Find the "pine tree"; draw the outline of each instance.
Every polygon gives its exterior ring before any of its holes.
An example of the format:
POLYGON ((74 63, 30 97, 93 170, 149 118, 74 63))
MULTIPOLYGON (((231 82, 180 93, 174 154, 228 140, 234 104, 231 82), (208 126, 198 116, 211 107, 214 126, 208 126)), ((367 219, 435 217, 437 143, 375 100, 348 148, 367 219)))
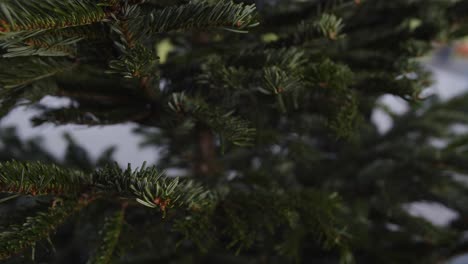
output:
POLYGON ((11 129, 1 131, 0 162, 0 259, 6 263, 414 263, 439 263, 467 249, 463 234, 468 225, 468 186, 461 180, 468 171, 468 137, 453 130, 453 126, 468 125, 468 100, 466 96, 443 102, 435 98, 423 99, 421 93, 432 80, 418 58, 430 52, 434 45, 466 36, 468 0, 327 0, 285 1, 175 0, 0 0, 0 112, 3 117, 18 105, 41 106, 34 123, 102 125, 132 122, 142 125, 139 131, 147 138, 145 145, 162 149, 156 166, 133 164, 124 169, 112 162, 112 148, 105 151, 97 161, 93 161, 82 147, 68 135, 69 146, 64 159, 58 160, 44 150, 37 140, 22 142, 11 129), (381 134, 370 120, 378 98, 385 94, 400 96, 412 106, 409 112, 400 116, 389 112, 395 124, 388 133, 381 134), (456 211, 460 217, 447 227, 440 227, 405 210, 405 205, 418 201, 438 202, 456 211), (73 106, 56 109, 38 104, 45 95, 68 97, 74 101, 73 106), (447 143, 442 147, 432 144, 434 138, 447 143))

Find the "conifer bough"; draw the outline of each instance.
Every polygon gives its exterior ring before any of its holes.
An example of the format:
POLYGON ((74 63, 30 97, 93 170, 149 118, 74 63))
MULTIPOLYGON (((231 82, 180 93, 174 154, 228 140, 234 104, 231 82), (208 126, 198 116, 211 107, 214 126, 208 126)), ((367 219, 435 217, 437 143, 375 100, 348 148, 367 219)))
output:
POLYGON ((20 193, 24 195, 52 195, 60 197, 79 197, 83 195, 99 198, 115 195, 129 199, 133 199, 146 206, 159 209, 164 212, 173 206, 192 208, 192 206, 204 206, 209 204, 214 197, 211 193, 192 181, 167 178, 153 167, 146 168, 144 163, 141 169, 132 170, 130 166, 125 170, 121 170, 117 165, 104 167, 89 175, 79 171, 60 168, 54 165, 43 164, 38 162, 32 163, 22 163, 15 161, 0 164, 0 184, 2 192, 11 193, 20 193))

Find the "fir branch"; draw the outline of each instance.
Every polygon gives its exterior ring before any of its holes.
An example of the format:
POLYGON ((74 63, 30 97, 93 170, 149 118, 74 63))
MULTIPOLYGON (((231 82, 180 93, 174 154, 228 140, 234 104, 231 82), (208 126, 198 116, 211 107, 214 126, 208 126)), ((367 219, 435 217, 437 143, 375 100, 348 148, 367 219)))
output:
POLYGON ((140 44, 155 34, 169 31, 196 28, 227 26, 231 25, 236 27, 237 32, 253 25, 253 21, 252 14, 255 10, 254 6, 247 6, 224 0, 214 4, 202 1, 174 7, 168 7, 160 10, 145 12, 136 5, 132 5, 125 3, 121 5, 118 14, 114 15, 115 20, 111 24, 111 29, 119 36, 119 40, 114 42, 123 55, 117 60, 110 61, 111 70, 107 73, 118 73, 127 78, 132 78, 155 77, 157 73, 157 68, 158 58, 156 52, 140 44))
POLYGON ((133 17, 140 17, 141 15, 140 8, 136 5, 131 5, 126 1, 122 5, 118 6, 118 14, 114 15, 114 20, 110 24, 111 31, 119 38, 113 42, 121 54, 121 56, 116 60, 110 61, 109 66, 112 69, 106 72, 109 73, 116 73, 121 75, 125 78, 141 78, 155 74, 156 70, 158 57, 153 49, 149 49, 142 45, 141 42, 146 36, 140 34, 135 24, 129 22, 129 19, 133 17))
POLYGON ((329 14, 324 13, 320 18, 315 24, 317 28, 323 35, 331 40, 336 40, 343 37, 341 33, 344 27, 342 19, 336 17, 335 15, 329 14))
POLYGON ((71 0, 65 1, 59 0, 29 1, 9 0, 0 2, 0 19, 4 21, 1 32, 4 34, 13 33, 24 31, 41 31, 45 30, 81 26, 103 21, 107 18, 108 14, 104 12, 103 8, 94 1, 88 0, 71 0))
POLYGON ((163 8, 165 9, 153 11, 141 17, 136 17, 133 23, 145 25, 145 27, 143 35, 149 34, 152 35, 158 33, 167 32, 177 30, 185 30, 197 28, 220 27, 237 32, 245 32, 246 29, 257 25, 254 15, 255 5, 236 4, 229 0, 221 0, 214 4, 204 1, 190 3, 185 5, 163 8))
POLYGON ((159 58, 155 50, 150 50, 141 45, 137 45, 137 46, 131 49, 126 51, 119 59, 110 61, 109 66, 112 69, 105 72, 107 73, 114 74, 118 74, 125 78, 132 79, 130 78, 135 78, 156 77, 158 72, 158 66, 159 58))
POLYGON ((329 112, 330 116, 326 123, 329 128, 339 137, 344 138, 349 138, 353 136, 362 118, 359 113, 357 97, 355 93, 350 93, 349 95, 345 95, 337 96, 336 100, 329 103, 329 108, 327 111, 329 112))
POLYGON ((57 195, 75 196, 78 195, 90 180, 86 175, 79 171, 71 169, 64 169, 51 164, 45 164, 38 162, 25 163, 14 161, 8 161, 10 162, 0 163, 0 191, 10 193, 16 193, 32 195, 46 195, 50 194, 57 195))
POLYGON ((310 63, 304 50, 299 48, 283 49, 283 48, 278 49, 244 50, 239 54, 224 59, 218 56, 211 57, 203 66, 203 73, 198 76, 198 82, 203 85, 207 85, 216 89, 223 88, 230 89, 225 92, 234 93, 233 97, 253 91, 258 91, 264 94, 273 95, 277 98, 280 109, 286 113, 285 96, 291 97, 295 108, 299 108, 298 101, 300 93, 306 85, 304 73, 310 63))
MULTIPOLYGON (((260 87, 259 90, 264 93, 271 95, 276 95, 278 99, 278 103, 280 108, 283 112, 286 112, 286 107, 283 98, 283 94, 293 92, 297 93, 303 85, 301 82, 301 79, 280 68, 276 66, 271 67, 264 67, 264 84, 265 88, 260 87)), ((297 107, 297 100, 295 104, 297 107)))
MULTIPOLYGON (((214 56, 209 58, 202 66, 202 73, 197 76, 197 82, 201 85, 206 86, 212 88, 216 87, 216 88, 220 89, 224 88, 230 91, 234 91, 238 90, 247 91, 251 88, 255 77, 253 77, 246 72, 251 69, 247 69, 244 67, 237 67, 232 65, 228 65, 226 61, 219 56, 214 56)), ((243 58, 240 55, 239 58, 243 58)), ((254 73, 251 70, 250 73, 254 73)))
POLYGON ((131 23, 133 19, 141 18, 143 15, 138 5, 131 5, 126 1, 120 5, 115 5, 116 13, 111 16, 114 18, 109 25, 112 32, 116 33, 119 38, 119 40, 114 43, 121 52, 125 53, 135 47, 137 43, 143 40, 148 38, 148 36, 143 34, 140 30, 139 26, 142 26, 137 23, 131 23))
POLYGON ((293 48, 266 49, 262 49, 261 52, 265 58, 265 62, 266 66, 279 66, 288 69, 292 72, 299 70, 310 62, 310 60, 307 55, 305 50, 301 48, 297 48, 293 47, 293 48))
POLYGON ((89 264, 107 264, 111 263, 112 255, 118 243, 124 220, 124 208, 121 210, 106 218, 103 228, 100 231, 101 243, 94 254, 87 262, 89 264))
POLYGON ((190 209, 196 209, 210 205, 215 199, 215 195, 200 185, 190 180, 166 177, 154 167, 145 167, 145 163, 140 169, 132 170, 129 164, 126 170, 122 170, 115 164, 97 170, 90 175, 74 170, 60 168, 54 165, 47 165, 39 162, 27 163, 13 161, 0 164, 0 192, 40 195, 49 194, 60 196, 71 196, 86 195, 95 197, 96 192, 99 197, 113 197, 118 196, 124 199, 136 199, 140 204, 152 208, 159 208, 164 214, 168 208, 180 207, 190 209))
POLYGON ((41 35, 37 37, 25 37, 24 42, 11 41, 0 44, 0 48, 1 47, 6 49, 6 53, 1 56, 5 58, 21 56, 72 56, 76 54, 76 43, 83 39, 80 37, 63 38, 62 36, 41 35))
POLYGON ((285 32, 284 34, 280 34, 278 39, 272 42, 267 46, 272 47, 284 47, 286 46, 291 48, 298 47, 302 47, 305 45, 315 46, 326 45, 338 40, 345 38, 344 29, 344 24, 343 19, 338 17, 333 14, 323 13, 318 18, 316 17, 312 20, 308 20, 302 21, 296 26, 295 30, 285 32))
POLYGON ((328 59, 314 63, 307 60, 307 55, 304 50, 297 48, 289 49, 269 49, 260 51, 246 50, 236 57, 223 59, 218 56, 210 58, 203 66, 203 73, 198 76, 198 82, 203 85, 208 85, 214 89, 224 88, 229 89, 228 93, 243 94, 256 90, 264 94, 276 96, 281 111, 286 112, 290 103, 296 109, 309 106, 312 101, 317 101, 317 106, 314 110, 324 117, 328 126, 340 137, 347 137, 352 134, 359 118, 357 97, 352 89, 355 74, 346 65, 334 62, 328 59), (252 68, 244 68, 247 61, 252 68))
POLYGON ((36 57, 26 58, 17 57, 17 58, 0 59, 0 89, 7 89, 18 88, 26 86, 37 81, 51 77, 59 73, 67 70, 76 65, 68 60, 63 59, 41 58, 36 57))
POLYGON ((314 64, 305 71, 306 78, 309 82, 314 84, 322 89, 331 90, 340 93, 344 94, 350 90, 350 86, 354 80, 354 75, 350 68, 344 64, 336 63, 328 59, 327 59, 318 63, 314 64))
MULTIPOLYGON (((198 76, 198 81, 200 84, 207 85, 218 88, 220 86, 228 88, 232 90, 242 90, 246 91, 253 90, 257 90, 259 85, 263 86, 267 86, 270 81, 277 82, 269 78, 275 75, 286 75, 287 79, 296 79, 292 82, 301 82, 304 68, 309 62, 304 50, 297 48, 281 49, 269 49, 253 50, 249 49, 243 50, 238 54, 224 58, 217 56, 211 57, 202 65, 203 73, 198 76)), ((264 92, 271 94, 270 89, 260 89, 264 92)), ((282 86, 276 86, 273 92, 277 88, 282 86)), ((287 83, 287 80, 282 81, 287 83)))
POLYGON ((357 95, 351 88, 353 84, 355 74, 345 65, 327 59, 319 63, 314 64, 305 70, 305 80, 316 88, 316 94, 321 95, 326 103, 320 106, 320 110, 326 119, 326 123, 329 128, 333 130, 338 137, 348 138, 352 136, 359 121, 361 116, 359 116, 357 95))
POLYGON ((251 145, 254 139, 256 131, 255 128, 251 128, 250 123, 247 121, 235 116, 232 116, 232 112, 225 113, 219 108, 212 108, 200 98, 190 98, 181 93, 174 93, 172 99, 169 103, 170 108, 175 112, 182 115, 186 114, 204 123, 220 135, 222 145, 225 140, 231 142, 235 145, 244 147, 251 145))
POLYGON ((102 169, 96 171, 93 175, 93 186, 99 191, 110 193, 115 193, 125 198, 133 198, 141 204, 151 208, 158 208, 164 214, 168 208, 179 207, 193 209, 201 208, 210 205, 215 197, 214 194, 206 190, 200 185, 190 180, 182 180, 178 178, 170 178, 166 177, 154 167, 150 167, 146 168, 144 163, 141 168, 133 171, 129 165, 126 170, 122 170, 116 165, 110 165, 102 169))
MULTIPOLYGON (((290 251, 286 248, 289 244, 291 237, 297 231, 304 235, 293 239, 303 239, 306 235, 311 236, 325 249, 341 249, 343 253, 348 253, 347 248, 351 236, 345 231, 345 225, 337 220, 342 203, 336 194, 329 194, 313 190, 289 191, 274 189, 255 188, 251 191, 232 189, 229 194, 221 199, 213 210, 204 210, 199 214, 190 215, 185 218, 176 220, 175 230, 183 234, 186 239, 190 239, 199 246, 201 250, 207 250, 213 247, 217 247, 221 243, 230 248, 234 248, 239 252, 244 249, 253 249, 257 245, 267 241, 274 243, 280 254, 299 259, 300 255, 292 255, 300 249, 290 251)), ((294 241, 292 245, 299 245, 301 241, 294 241)))
POLYGON ((49 208, 47 212, 40 212, 35 216, 27 218, 25 223, 20 225, 11 225, 6 231, 0 232, 0 260, 6 259, 13 255, 18 253, 33 245, 38 241, 45 238, 75 212, 80 210, 87 205, 88 201, 85 199, 81 199, 77 202, 65 201, 57 201, 49 208))

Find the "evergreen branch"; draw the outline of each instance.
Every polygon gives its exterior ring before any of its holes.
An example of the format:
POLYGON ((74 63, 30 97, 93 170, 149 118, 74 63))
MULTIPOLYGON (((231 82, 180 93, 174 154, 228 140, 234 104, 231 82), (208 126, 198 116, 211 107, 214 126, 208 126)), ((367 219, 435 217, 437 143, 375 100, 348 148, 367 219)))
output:
POLYGON ((327 126, 339 137, 345 138, 349 138, 354 135, 354 131, 355 132, 361 118, 358 107, 359 105, 357 99, 356 93, 350 93, 349 95, 345 95, 337 96, 336 100, 329 103, 329 109, 327 109, 331 115, 327 122, 327 126))
POLYGON ((273 72, 281 71, 288 72, 288 77, 300 79, 303 72, 304 68, 309 62, 304 50, 296 48, 280 49, 242 50, 240 54, 236 54, 225 58, 218 56, 212 56, 202 65, 203 73, 199 75, 197 79, 200 84, 208 85, 214 88, 225 87, 234 90, 256 90, 259 85, 265 86, 265 71, 271 71, 276 68, 273 72))
POLYGON ((322 13, 321 17, 316 18, 312 21, 303 21, 296 26, 295 30, 287 31, 284 35, 280 35, 279 39, 272 42, 267 46, 276 47, 283 47, 287 46, 292 48, 304 46, 305 44, 314 46, 319 45, 328 44, 332 41, 336 41, 345 38, 344 29, 344 24, 342 19, 332 14, 322 13))
POLYGON ((75 212, 80 210, 87 205, 88 201, 84 199, 81 199, 77 202, 66 201, 56 202, 49 208, 47 212, 39 212, 36 216, 27 218, 25 223, 20 225, 13 225, 9 227, 7 231, 0 232, 0 260, 6 259, 13 255, 18 253, 33 245, 38 241, 45 238, 75 212))
POLYGON ((221 243, 227 243, 227 247, 236 248, 238 252, 247 248, 251 249, 265 241, 275 242, 277 251, 282 255, 298 258, 297 251, 291 250, 287 246, 300 244, 300 241, 291 241, 291 239, 303 239, 307 236, 311 236, 325 249, 339 248, 346 254, 350 236, 345 230, 344 224, 339 222, 338 217, 341 203, 336 194, 328 194, 313 190, 290 191, 255 188, 250 192, 238 189, 230 191, 227 196, 222 198, 214 209, 191 215, 176 221, 175 230, 184 234, 185 238, 194 241, 203 251, 217 246, 221 243), (295 232, 301 232, 301 236, 295 237, 295 232))
POLYGON ((110 61, 109 66, 112 69, 105 72, 107 73, 114 74, 118 74, 125 78, 136 78, 155 77, 158 72, 158 66, 159 58, 155 50, 150 50, 141 45, 138 45, 132 49, 126 51, 118 60, 114 60, 110 61))
POLYGON ((140 34, 136 25, 129 20, 132 18, 137 18, 142 16, 140 8, 136 5, 131 5, 126 2, 120 7, 118 15, 114 16, 116 20, 109 24, 111 29, 118 37, 118 40, 114 41, 114 44, 118 49, 122 55, 116 60, 110 61, 109 65, 111 69, 106 73, 116 73, 121 75, 125 78, 140 78, 153 77, 157 75, 158 57, 155 47, 150 48, 146 48, 142 43, 148 36, 140 34))
POLYGON ((123 224, 124 220, 124 207, 122 210, 118 211, 111 216, 106 218, 103 228, 100 231, 101 239, 101 243, 92 257, 88 260, 87 264, 107 264, 111 263, 112 255, 117 245, 119 239, 123 224))
POLYGON ((89 57, 96 59, 95 56, 89 54, 91 46, 99 46, 108 41, 106 37, 107 30, 100 25, 94 24, 85 26, 46 30, 46 31, 19 32, 8 36, 0 36, 0 45, 3 49, 1 57, 32 56, 64 56, 85 58, 89 61, 89 57), (78 54, 78 48, 80 48, 80 54, 78 54))
POLYGON ((101 197, 112 197, 117 195, 125 199, 136 199, 140 204, 152 208, 159 208, 164 214, 168 208, 180 207, 195 210, 211 204, 215 198, 214 194, 204 188, 200 185, 190 180, 166 177, 154 167, 145 167, 145 163, 140 169, 133 171, 129 165, 126 170, 122 170, 116 165, 109 165, 96 171, 90 175, 74 170, 60 168, 54 165, 47 165, 39 162, 25 163, 13 161, 0 164, 0 192, 39 195, 49 194, 61 196, 73 196, 99 193, 101 197))
MULTIPOLYGON (((264 58, 265 62, 265 66, 277 66, 294 71, 299 70, 310 62, 310 60, 306 54, 306 51, 300 48, 294 48, 264 49, 260 50, 260 55, 264 58)), ((249 51, 242 55, 244 56, 249 55, 249 51)), ((255 56, 255 53, 251 54, 255 56)))
POLYGON ((61 168, 51 164, 45 164, 38 162, 25 163, 14 161, 8 161, 10 162, 0 163, 0 189, 2 192, 13 193, 18 193, 32 195, 45 195, 49 194, 58 195, 77 195, 86 184, 90 179, 81 172, 76 170, 61 168))
POLYGON ((19 88, 28 85, 37 81, 51 77, 59 73, 69 69, 75 65, 68 60, 63 59, 41 58, 34 57, 32 58, 24 58, 18 57, 14 58, 0 59, 0 88, 6 89, 19 88))
POLYGON ((253 14, 256 6, 252 5, 236 4, 229 0, 222 0, 212 4, 207 1, 201 1, 179 6, 169 7, 163 9, 150 12, 140 17, 136 17, 133 23, 138 24, 145 25, 144 31, 143 35, 152 35, 158 33, 167 32, 177 30, 184 30, 197 28, 218 27, 222 27, 237 32, 245 32, 246 29, 257 25, 253 14))
POLYGON ((111 29, 119 36, 119 41, 115 41, 115 44, 123 54, 118 60, 114 60, 110 62, 111 70, 107 73, 117 73, 126 78, 134 78, 155 77, 157 73, 158 59, 156 52, 143 46, 141 43, 146 39, 155 34, 175 30, 198 28, 226 26, 232 25, 239 31, 252 26, 253 21, 252 14, 255 9, 254 6, 247 6, 223 0, 215 4, 211 4, 207 2, 197 2, 175 7, 168 7, 161 10, 151 11, 147 14, 142 11, 138 6, 125 3, 120 7, 119 14, 114 16, 115 20, 111 25, 111 29))
POLYGON ((202 85, 210 87, 216 87, 219 89, 226 88, 232 91, 239 90, 249 90, 253 84, 252 82, 254 78, 247 73, 249 69, 242 67, 238 67, 227 65, 226 66, 226 62, 219 57, 215 56, 217 57, 210 58, 206 63, 202 65, 203 72, 197 76, 197 82, 202 85))
POLYGON ((317 28, 323 35, 331 40, 337 40, 337 39, 342 37, 342 35, 340 34, 343 29, 344 25, 343 24, 342 19, 338 18, 334 15, 324 13, 320 18, 315 24, 317 28))
POLYGON ((101 6, 97 5, 95 1, 87 0, 69 0, 67 1, 59 0, 29 1, 9 0, 0 3, 0 20, 4 21, 0 29, 3 34, 10 35, 9 33, 14 33, 24 31, 39 31, 87 25, 103 21, 108 17, 101 6))
POLYGON ((93 185, 99 191, 111 193, 113 192, 123 197, 134 198, 142 205, 152 208, 159 208, 164 215, 167 209, 175 207, 184 207, 190 209, 196 209, 211 204, 214 198, 213 194, 191 180, 181 180, 178 178, 170 178, 166 177, 154 167, 150 167, 146 168, 144 163, 141 168, 133 171, 129 165, 126 170, 122 170, 116 165, 108 166, 102 169, 96 171, 93 175, 93 185))
POLYGON ((249 122, 238 117, 232 116, 232 112, 225 113, 224 114, 220 108, 213 108, 201 99, 197 98, 190 98, 182 94, 173 93, 172 99, 169 103, 170 108, 175 112, 179 114, 186 114, 204 123, 220 135, 222 145, 225 140, 226 140, 238 146, 250 146, 253 142, 256 131, 255 128, 251 128, 249 122))
POLYGON ((333 130, 337 136, 346 138, 352 135, 360 118, 356 93, 350 88, 354 81, 354 73, 345 65, 327 59, 306 69, 304 75, 307 82, 313 85, 317 88, 317 94, 323 96, 325 103, 321 102, 320 110, 326 118, 326 122, 329 128, 333 130))
POLYGON ((328 59, 327 59, 319 63, 313 65, 307 69, 305 73, 307 77, 305 78, 311 83, 313 83, 323 89, 332 90, 339 93, 345 93, 350 90, 349 86, 351 85, 354 80, 354 75, 352 71, 346 65, 334 62, 328 59))
POLYGON ((290 100, 295 109, 311 106, 311 101, 317 102, 314 110, 325 117, 328 125, 339 137, 348 137, 354 129, 359 118, 357 97, 351 88, 355 75, 347 66, 327 59, 317 63, 307 62, 307 54, 299 48, 289 49, 270 49, 261 51, 247 50, 235 58, 228 58, 224 60, 218 56, 211 58, 203 66, 203 73, 198 76, 198 82, 203 85, 208 85, 214 89, 225 88, 230 90, 225 92, 241 94, 256 90, 268 95, 274 95, 277 99, 279 107, 283 112, 287 112, 286 100, 290 100), (253 68, 238 67, 237 65, 244 65, 248 62, 253 68))
POLYGON ((264 67, 264 74, 265 88, 259 88, 261 92, 268 94, 274 94, 278 95, 284 93, 290 92, 296 90, 294 89, 301 86, 300 80, 291 75, 288 71, 283 70, 276 66, 271 67, 264 67))
POLYGON ((1 56, 7 58, 9 57, 28 56, 72 56, 76 54, 76 48, 75 44, 83 39, 80 37, 63 38, 62 36, 41 35, 37 37, 26 37, 23 42, 13 41, 8 41, 1 44, 0 43, 0 47, 6 48, 6 53, 1 56))
MULTIPOLYGON (((303 85, 300 78, 291 74, 287 71, 283 70, 276 66, 271 67, 265 67, 263 75, 264 77, 264 88, 262 87, 259 88, 260 91, 266 94, 272 95, 276 95, 278 102, 281 111, 286 112, 286 108, 283 97, 283 94, 292 92, 297 93, 303 85)), ((295 100, 295 106, 298 106, 297 100, 295 100)), ((298 97, 296 95, 295 99, 298 97)))
POLYGON ((250 49, 244 50, 240 53, 223 59, 219 56, 214 56, 208 59, 208 61, 202 65, 203 73, 198 76, 197 80, 199 84, 207 86, 219 91, 219 96, 225 96, 226 93, 232 94, 232 98, 250 93, 253 91, 259 91, 262 93, 276 96, 281 110, 286 113, 286 108, 284 100, 286 95, 292 98, 294 107, 298 109, 298 103, 299 93, 306 84, 303 77, 305 68, 310 62, 303 50, 298 48, 284 49, 250 49), (225 88, 224 91, 219 88, 225 88))
POLYGON ((110 24, 111 30, 119 36, 119 41, 114 43, 120 51, 124 53, 133 48, 141 41, 149 37, 139 32, 139 23, 131 23, 133 19, 141 18, 143 15, 138 5, 131 5, 126 1, 122 4, 117 6, 118 13, 113 16, 114 20, 110 24))

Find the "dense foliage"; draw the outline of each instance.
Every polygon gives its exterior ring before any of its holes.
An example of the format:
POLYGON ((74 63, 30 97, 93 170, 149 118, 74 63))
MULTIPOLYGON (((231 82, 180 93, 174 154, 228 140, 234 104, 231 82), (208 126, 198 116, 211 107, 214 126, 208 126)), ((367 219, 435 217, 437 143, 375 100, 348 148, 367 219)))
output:
POLYGON ((430 75, 417 60, 436 46, 466 35, 468 0, 279 0, 275 1, 185 0, 0 0, 0 112, 3 117, 16 107, 25 105, 38 109, 33 123, 101 125, 133 122, 141 125, 138 132, 146 137, 145 146, 161 148, 156 167, 133 164, 124 170, 112 162, 112 147, 94 162, 68 134, 69 147, 64 158, 58 160, 44 150, 37 140, 22 142, 12 129, 2 129, 0 136, 0 213, 0 259, 8 263, 290 263, 438 263, 468 249, 463 234, 467 230, 468 202, 466 179, 468 168, 467 136, 453 128, 468 125, 468 100, 466 96, 443 102, 435 98, 423 99, 421 93, 430 83, 430 75), (370 120, 380 95, 398 95, 412 106, 410 111, 400 116, 390 113, 395 126, 382 135, 370 120), (411 202, 438 202, 458 212, 458 219, 448 226, 440 227, 405 210, 411 202), (46 95, 68 97, 74 101, 69 107, 51 108, 39 102, 46 95))

